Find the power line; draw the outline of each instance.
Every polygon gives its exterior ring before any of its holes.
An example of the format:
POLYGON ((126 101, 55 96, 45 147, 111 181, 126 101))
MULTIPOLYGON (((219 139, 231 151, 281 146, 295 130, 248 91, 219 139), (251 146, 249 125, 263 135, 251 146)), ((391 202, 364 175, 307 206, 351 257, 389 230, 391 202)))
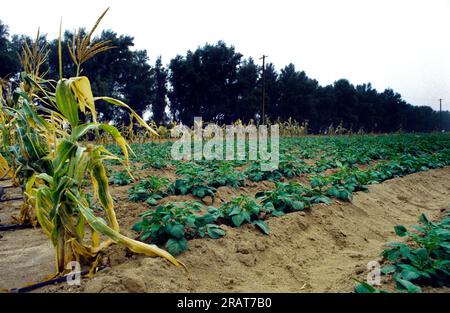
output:
POLYGON ((265 58, 269 56, 264 55, 259 59, 262 59, 262 123, 264 126, 265 122, 265 58))

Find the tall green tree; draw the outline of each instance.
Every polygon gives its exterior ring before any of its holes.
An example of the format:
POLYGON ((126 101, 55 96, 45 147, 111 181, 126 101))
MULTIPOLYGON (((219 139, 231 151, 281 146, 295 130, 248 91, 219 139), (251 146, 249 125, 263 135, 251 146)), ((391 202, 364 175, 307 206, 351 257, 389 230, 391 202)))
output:
POLYGON ((0 19, 0 78, 3 78, 7 76, 11 76, 15 74, 19 71, 19 64, 17 56, 17 50, 13 46, 11 41, 9 37, 9 32, 7 24, 6 26, 0 19))
MULTIPOLYGON (((279 77, 277 72, 273 63, 267 63, 265 70, 265 110, 267 115, 271 117, 275 117, 279 115, 279 102, 280 96, 279 77)), ((262 77, 260 77, 259 82, 259 97, 263 98, 261 94, 262 88, 262 77)))
POLYGON ((186 56, 178 56, 171 60, 169 67, 170 71, 170 82, 172 87, 169 93, 169 98, 171 103, 170 108, 173 116, 178 120, 188 125, 192 125, 194 116, 202 116, 204 120, 213 121, 220 123, 227 123, 232 121, 235 114, 234 110, 237 99, 237 71, 242 55, 236 52, 233 46, 227 46, 224 42, 220 41, 214 45, 208 44, 199 48, 194 52, 188 51, 186 56))
POLYGON ((355 88, 348 80, 344 79, 340 79, 334 83, 335 104, 332 110, 334 117, 334 124, 342 124, 343 127, 349 130, 351 129, 354 130, 358 125, 359 117, 356 113, 356 109, 358 105, 358 100, 355 88))
POLYGON ((356 85, 356 95, 358 99, 358 105, 356 109, 358 117, 358 123, 355 128, 355 130, 371 131, 375 131, 377 129, 377 125, 380 124, 380 120, 376 118, 377 110, 380 101, 378 93, 376 89, 375 90, 369 82, 368 84, 356 85))
POLYGON ((261 96, 259 90, 259 67, 255 64, 253 59, 249 58, 248 60, 244 60, 239 67, 237 73, 237 83, 236 81, 237 98, 236 105, 229 114, 230 120, 235 120, 240 119, 247 123, 251 119, 256 119, 257 114, 260 114, 261 108, 261 96))
POLYGON ((315 94, 318 87, 318 82, 307 77, 304 71, 299 72, 295 70, 295 66, 291 63, 281 70, 279 77, 279 89, 280 95, 278 109, 278 114, 281 119, 285 120, 291 117, 299 121, 306 120, 310 120, 314 117, 315 111, 315 94))
POLYGON ((154 83, 153 83, 151 111, 152 111, 152 119, 159 125, 163 124, 166 118, 165 114, 165 110, 167 105, 167 101, 166 99, 168 91, 167 85, 168 83, 168 70, 162 65, 161 57, 162 56, 158 57, 152 70, 154 83))

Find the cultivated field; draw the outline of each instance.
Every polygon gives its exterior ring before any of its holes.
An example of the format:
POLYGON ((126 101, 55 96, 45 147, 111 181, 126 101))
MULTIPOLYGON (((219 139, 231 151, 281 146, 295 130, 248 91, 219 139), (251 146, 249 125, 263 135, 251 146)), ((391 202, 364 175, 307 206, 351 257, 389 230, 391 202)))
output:
POLYGON ((429 107, 410 105, 391 89, 379 92, 369 84, 353 86, 346 78, 324 87, 295 69, 292 62, 278 73, 272 64, 257 66, 252 58, 242 59, 242 55, 221 41, 175 57, 166 67, 160 57, 150 66, 146 50, 132 50, 133 38, 109 31, 93 36, 107 8, 90 29, 65 32, 60 24, 58 40, 49 41, 38 32, 36 39, 9 35, 7 27, 0 22, 0 289, 4 292, 259 292, 266 291, 289 292, 447 292, 450 285, 450 112, 437 112, 429 107))
MULTIPOLYGON (((115 245, 101 253, 98 259, 102 269, 91 279, 83 279, 80 286, 57 285, 36 289, 41 292, 108 292, 225 291, 352 292, 355 286, 354 278, 366 280, 368 261, 379 261, 386 264, 406 262, 388 256, 380 257, 386 243, 406 239, 395 237, 394 226, 403 225, 409 228, 417 223, 422 212, 432 221, 445 220, 450 202, 450 136, 446 134, 397 134, 393 135, 313 136, 280 139, 280 168, 270 172, 261 171, 259 161, 173 161, 170 154, 171 142, 135 144, 130 146, 136 155, 130 155, 130 175, 115 161, 106 161, 106 169, 118 222, 124 235, 145 242, 155 244, 168 251, 186 266, 187 271, 164 260, 131 253, 127 248, 115 245)), ((0 232, 0 288, 9 289, 40 281, 54 273, 54 249, 40 228, 0 232)), ((429 289, 430 282, 448 282, 448 265, 444 264, 442 269, 435 266, 428 281, 414 276, 407 280, 422 285, 424 291, 446 291, 435 284, 438 289, 429 289)), ((2 225, 14 224, 11 216, 18 213, 22 201, 1 202, 0 217, 2 225)), ((106 218, 104 209, 90 194, 95 193, 87 182, 83 190, 92 201, 89 205, 97 216, 106 218)), ((392 291, 396 289, 393 282, 407 278, 392 276, 396 269, 391 269, 383 278, 383 289, 392 291)), ((6 190, 5 199, 21 196, 20 188, 6 190)), ((446 232, 441 239, 444 253, 448 256, 448 237, 446 232)), ((429 259, 438 261, 433 249, 427 246, 429 259)), ((107 149, 120 155, 120 147, 112 145, 107 149)), ((397 234, 403 235, 402 228, 396 227, 397 234)))

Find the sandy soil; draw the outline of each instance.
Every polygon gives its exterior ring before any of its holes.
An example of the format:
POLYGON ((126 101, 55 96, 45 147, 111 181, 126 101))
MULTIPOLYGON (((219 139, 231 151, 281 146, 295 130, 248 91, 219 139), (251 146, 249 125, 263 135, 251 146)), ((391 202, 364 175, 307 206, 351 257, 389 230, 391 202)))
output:
MULTIPOLYGON (((335 201, 329 206, 317 205, 309 212, 292 213, 278 218, 271 218, 267 221, 271 232, 268 236, 262 234, 249 225, 236 229, 227 227, 227 235, 220 240, 202 239, 189 241, 189 249, 178 258, 188 266, 189 274, 161 259, 127 254, 124 248, 114 246, 106 253, 110 266, 100 272, 92 279, 83 281, 81 286, 71 288, 65 284, 42 288, 39 292, 216 292, 224 291, 239 292, 352 292, 354 284, 353 277, 366 277, 368 261, 378 260, 384 243, 397 240, 392 227, 398 224, 413 226, 421 213, 427 213, 432 219, 437 217, 450 205, 450 167, 418 173, 387 181, 382 184, 369 186, 369 193, 356 193, 351 204, 335 201)), ((0 244, 0 288, 18 287, 28 282, 35 281, 52 274, 54 258, 52 249, 48 240, 39 230, 28 229, 13 232, 1 233, 0 244)), ((121 204, 127 188, 113 190, 118 199, 117 214, 124 233, 135 236, 129 229, 138 219, 138 214, 147 209, 141 204, 121 204)), ((233 194, 233 190, 223 189, 218 194, 220 200, 227 200, 233 194)), ((253 192, 254 187, 246 187, 248 192, 253 192)))

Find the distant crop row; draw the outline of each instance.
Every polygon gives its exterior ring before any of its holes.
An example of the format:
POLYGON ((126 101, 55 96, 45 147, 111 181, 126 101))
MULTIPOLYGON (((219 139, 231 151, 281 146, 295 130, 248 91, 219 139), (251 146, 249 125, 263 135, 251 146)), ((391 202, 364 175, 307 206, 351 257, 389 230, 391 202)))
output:
MULTIPOLYGON (((350 202, 355 191, 368 191, 369 185, 413 173, 446 166, 450 164, 450 137, 446 135, 392 135, 390 136, 369 136, 302 138, 289 138, 281 140, 280 168, 271 172, 262 172, 256 161, 224 161, 172 162, 178 177, 173 183, 164 178, 150 176, 142 180, 129 189, 129 200, 134 201, 144 201, 157 208, 150 210, 142 216, 142 221, 133 228, 141 234, 141 240, 163 245, 173 254, 178 254, 187 248, 187 239, 209 235, 213 238, 217 238, 225 234, 215 226, 223 224, 237 227, 244 223, 254 224, 267 234, 270 230, 264 221, 271 216, 279 216, 292 212, 311 209, 314 204, 321 203, 329 204, 333 198, 350 202), (257 193, 252 197, 241 194, 217 208, 190 201, 158 205, 158 201, 167 195, 190 194, 200 200, 209 196, 213 198, 219 186, 231 186, 239 195, 239 188, 245 185, 247 180, 257 182, 264 180, 276 181, 275 189, 257 193), (186 237, 173 237, 170 230, 174 225, 181 229, 184 225, 186 237), (299 155, 300 151, 309 151, 309 157, 316 157, 315 161, 306 163, 299 155), (201 213, 196 213, 196 222, 190 221, 184 215, 193 210, 201 213), (302 177, 307 175, 308 186, 295 181, 295 177, 302 177), (217 230, 213 232, 192 230, 201 227, 217 230), (333 173, 326 175, 321 173, 328 169, 334 169, 333 173), (163 220, 155 217, 161 214, 170 216, 163 220), (365 170, 357 166, 367 164, 365 170), (354 154, 348 154, 348 149, 354 154), (368 164, 375 160, 379 162, 368 164)), ((144 144, 137 148, 136 160, 145 164, 145 155, 155 149, 159 151, 170 151, 170 143, 160 145, 144 144)))

